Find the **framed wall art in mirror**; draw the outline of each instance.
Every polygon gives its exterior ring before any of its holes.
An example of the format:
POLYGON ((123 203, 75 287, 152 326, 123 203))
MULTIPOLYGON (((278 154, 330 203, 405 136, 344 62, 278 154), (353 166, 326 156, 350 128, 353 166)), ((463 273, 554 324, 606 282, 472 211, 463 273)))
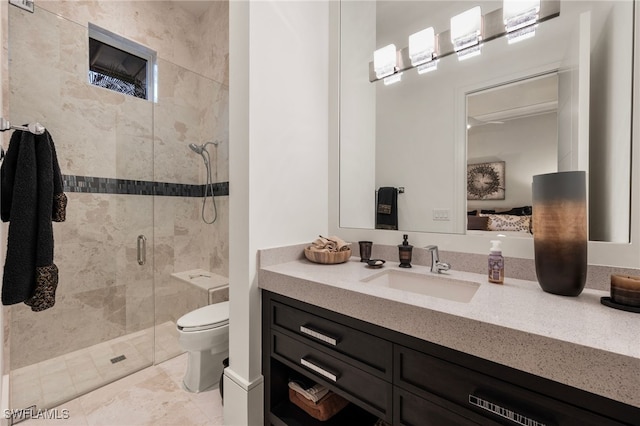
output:
POLYGON ((496 161, 498 162, 467 164, 467 200, 504 200, 506 184, 505 179, 505 161, 496 161))

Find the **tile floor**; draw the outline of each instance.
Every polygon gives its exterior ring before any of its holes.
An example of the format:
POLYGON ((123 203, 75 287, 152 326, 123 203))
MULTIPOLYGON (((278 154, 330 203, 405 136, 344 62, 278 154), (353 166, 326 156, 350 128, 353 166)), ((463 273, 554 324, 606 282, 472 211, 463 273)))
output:
MULTIPOLYGON (((125 378, 132 373, 152 365, 154 330, 148 329, 127 335, 35 364, 11 371, 11 408, 16 409, 25 409, 35 405, 39 411, 65 405, 64 403, 106 384, 125 378), (112 364, 111 359, 124 354, 125 359, 112 364)), ((165 361, 183 352, 178 343, 177 331, 174 322, 167 322, 157 326, 155 330, 156 352, 156 360, 165 361)))
POLYGON ((54 408, 49 413, 58 419, 45 420, 41 418, 26 420, 18 424, 22 426, 81 426, 106 425, 110 426, 165 425, 195 426, 200 425, 223 425, 222 404, 218 388, 199 393, 189 393, 182 388, 182 380, 187 360, 185 353, 170 360, 142 370, 54 408))

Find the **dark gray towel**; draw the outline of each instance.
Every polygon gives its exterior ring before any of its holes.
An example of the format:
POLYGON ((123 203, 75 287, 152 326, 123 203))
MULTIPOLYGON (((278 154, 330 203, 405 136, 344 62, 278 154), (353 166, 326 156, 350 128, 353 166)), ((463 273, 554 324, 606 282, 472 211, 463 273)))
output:
POLYGON ((57 268, 53 262, 54 250, 52 220, 61 221, 65 218, 66 197, 62 192, 62 179, 52 140, 48 132, 41 135, 35 135, 25 131, 15 131, 0 171, 2 181, 0 207, 2 221, 9 221, 7 253, 5 262, 2 291, 2 304, 8 305, 24 302, 37 311, 49 308, 55 303, 55 291, 58 279, 57 268))
POLYGON ((396 187, 380 187, 377 193, 376 208, 376 229, 383 229, 398 230, 397 196, 398 192, 396 187))

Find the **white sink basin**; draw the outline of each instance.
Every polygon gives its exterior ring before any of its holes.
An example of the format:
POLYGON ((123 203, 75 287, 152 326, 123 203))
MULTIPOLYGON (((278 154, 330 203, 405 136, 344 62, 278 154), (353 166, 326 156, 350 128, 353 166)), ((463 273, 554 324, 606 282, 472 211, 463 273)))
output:
POLYGON ((373 285, 401 290, 459 302, 468 303, 475 294, 480 284, 476 282, 456 279, 440 275, 426 273, 419 273, 397 270, 386 270, 361 280, 361 282, 373 285))

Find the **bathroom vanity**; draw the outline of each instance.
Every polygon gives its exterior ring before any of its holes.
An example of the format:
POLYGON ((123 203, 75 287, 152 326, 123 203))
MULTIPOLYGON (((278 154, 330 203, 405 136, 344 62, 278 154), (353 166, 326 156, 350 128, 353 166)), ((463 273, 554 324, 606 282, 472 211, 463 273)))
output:
MULTIPOLYGON (((373 282, 382 272, 367 268, 355 259, 341 265, 317 265, 301 259, 280 263, 262 262, 259 279, 263 303, 263 372, 265 379, 265 423, 274 425, 357 424, 372 425, 379 418, 393 425, 463 425, 467 424, 588 425, 640 424, 640 347, 637 336, 638 318, 632 314, 609 309, 599 304, 599 297, 606 292, 587 289, 579 298, 566 298, 546 294, 533 282, 506 278, 504 286, 488 284, 477 274, 451 272, 450 279, 479 284, 468 302, 387 287, 373 282), (317 422, 288 401, 288 379, 293 374, 300 374, 329 388, 352 403, 328 422, 317 422)), ((414 267, 410 274, 429 274, 427 267, 414 267)), ((398 268, 388 262, 385 273, 398 268)))

